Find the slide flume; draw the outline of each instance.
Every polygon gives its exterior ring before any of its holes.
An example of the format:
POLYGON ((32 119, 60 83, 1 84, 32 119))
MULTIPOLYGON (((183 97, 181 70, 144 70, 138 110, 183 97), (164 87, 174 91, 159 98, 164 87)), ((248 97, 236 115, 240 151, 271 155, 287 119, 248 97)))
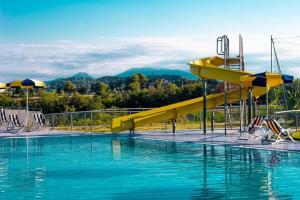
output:
MULTIPOLYGON (((210 57, 194 61, 189 63, 191 72, 195 75, 205 79, 209 79, 222 80, 241 85, 241 89, 234 90, 227 92, 227 103, 233 103, 239 101, 240 98, 244 100, 248 97, 249 88, 252 88, 253 97, 258 97, 266 93, 270 88, 278 86, 285 82, 282 75, 273 73, 264 73, 264 76, 256 76, 252 73, 243 71, 238 71, 221 68, 220 67, 224 65, 224 59, 217 56, 215 57, 210 57)), ((111 132, 120 132, 126 130, 133 130, 138 127, 148 124, 165 120, 170 120, 175 119, 181 115, 185 115, 189 113, 197 112, 203 110, 203 97, 197 98, 177 103, 157 108, 129 115, 112 119, 111 132)), ((207 109, 211 109, 224 104, 224 93, 219 93, 215 94, 207 95, 207 109)), ((226 60, 228 64, 238 64, 240 60, 237 58, 231 58, 226 60)))

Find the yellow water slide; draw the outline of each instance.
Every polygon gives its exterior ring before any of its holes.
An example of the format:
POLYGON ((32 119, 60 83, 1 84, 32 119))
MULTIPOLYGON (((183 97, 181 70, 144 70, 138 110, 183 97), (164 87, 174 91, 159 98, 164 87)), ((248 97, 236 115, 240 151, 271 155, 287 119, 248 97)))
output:
MULTIPOLYGON (((234 90, 227 92, 227 102, 228 104, 236 102, 240 100, 240 97, 243 100, 247 99, 249 90, 251 88, 253 96, 257 98, 267 92, 270 88, 278 86, 284 83, 282 75, 273 73, 265 73, 265 80, 266 85, 262 86, 257 86, 253 84, 255 79, 258 77, 249 72, 224 69, 224 59, 217 56, 215 57, 210 57, 194 61, 189 63, 191 72, 196 75, 204 79, 208 79, 221 80, 240 85, 241 89, 234 90)), ((180 116, 200 111, 203 109, 203 97, 193 99, 169 105, 149 110, 138 113, 120 117, 113 119, 111 127, 112 132, 118 132, 126 130, 133 130, 138 127, 148 124, 165 120, 174 120, 180 116)), ((224 104, 224 93, 219 93, 215 94, 207 95, 207 109, 211 109, 224 104)), ((230 58, 225 61, 230 65, 239 64, 240 60, 239 58, 230 58)))

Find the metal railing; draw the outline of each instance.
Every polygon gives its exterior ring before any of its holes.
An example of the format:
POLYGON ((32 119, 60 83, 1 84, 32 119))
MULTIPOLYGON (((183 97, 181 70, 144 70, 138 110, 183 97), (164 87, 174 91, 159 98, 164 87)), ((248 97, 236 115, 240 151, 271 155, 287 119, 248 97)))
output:
MULTIPOLYGON (((86 111, 73 112, 57 113, 45 114, 46 119, 50 122, 52 129, 71 131, 98 132, 110 132, 111 122, 113 118, 136 113, 151 109, 149 108, 119 108, 117 109, 109 109, 86 111)), ((194 130, 203 128, 203 119, 202 112, 195 112, 182 116, 178 117, 176 124, 177 124, 177 129, 194 130)), ((213 109, 207 110, 207 128, 212 131, 216 128, 224 128, 224 108, 220 106, 213 109)), ((136 131, 137 130, 170 130, 172 126, 171 121, 166 120, 159 122, 145 125, 142 127, 137 127, 136 131)), ((230 129, 235 129, 239 128, 239 117, 240 111, 238 106, 232 106, 230 111, 231 123, 227 128, 230 129)), ((266 111, 264 106, 258 106, 256 110, 256 114, 264 115, 266 111)), ((270 109, 271 114, 272 113, 276 112, 276 109, 270 109)), ((244 128, 248 124, 243 124, 244 128)))
POLYGON ((275 112, 274 115, 275 119, 283 126, 292 130, 293 131, 298 131, 300 128, 299 126, 300 122, 300 110, 289 110, 285 111, 275 112))
POLYGON ((110 129, 111 120, 116 117, 137 113, 143 111, 151 109, 149 108, 122 108, 120 109, 105 109, 101 110, 83 111, 73 112, 55 113, 45 114, 46 119, 50 122, 52 129, 66 130, 70 130, 88 131, 92 132, 97 131, 109 131, 110 129))

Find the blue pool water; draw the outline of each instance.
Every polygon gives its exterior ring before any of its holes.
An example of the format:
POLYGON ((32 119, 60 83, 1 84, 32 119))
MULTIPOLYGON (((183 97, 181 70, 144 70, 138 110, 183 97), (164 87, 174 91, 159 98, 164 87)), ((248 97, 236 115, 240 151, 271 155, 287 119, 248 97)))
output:
POLYGON ((244 149, 227 146, 213 146, 190 143, 178 143, 162 141, 156 141, 112 135, 100 135, 98 136, 75 136, 27 138, 14 138, 0 139, 0 199, 7 199, 144 199, 243 199, 296 199, 300 197, 300 155, 296 153, 244 149))

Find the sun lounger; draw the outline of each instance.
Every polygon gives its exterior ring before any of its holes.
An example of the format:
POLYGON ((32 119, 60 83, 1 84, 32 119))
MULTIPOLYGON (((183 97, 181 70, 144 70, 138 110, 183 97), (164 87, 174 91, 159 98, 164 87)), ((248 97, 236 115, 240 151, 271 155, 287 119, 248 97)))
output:
POLYGON ((261 136, 257 134, 256 135, 257 130, 262 128, 262 124, 263 124, 265 118, 263 117, 265 116, 256 116, 249 125, 244 133, 240 135, 239 140, 248 140, 252 137, 258 137, 262 139, 265 136, 261 136), (245 139, 242 139, 240 138, 244 135, 246 135, 249 137, 245 139))
POLYGON ((18 131, 24 128, 25 126, 25 125, 21 118, 18 114, 8 114, 8 118, 9 122, 7 126, 7 130, 9 131, 13 131, 12 130, 18 131))
POLYGON ((291 136, 289 132, 289 129, 285 129, 274 119, 267 119, 266 121, 268 128, 268 130, 266 132, 266 136, 267 138, 269 134, 272 133, 276 136, 276 140, 271 144, 275 144, 280 142, 289 141, 295 142, 293 138, 291 136))
POLYGON ((6 128, 10 122, 8 119, 7 114, 5 109, 1 108, 0 113, 0 126, 3 127, 5 126, 6 128))
POLYGON ((36 128, 38 129, 42 128, 46 128, 49 127, 50 124, 49 123, 46 119, 44 115, 42 114, 44 113, 38 112, 34 112, 33 114, 32 112, 32 117, 36 128))

